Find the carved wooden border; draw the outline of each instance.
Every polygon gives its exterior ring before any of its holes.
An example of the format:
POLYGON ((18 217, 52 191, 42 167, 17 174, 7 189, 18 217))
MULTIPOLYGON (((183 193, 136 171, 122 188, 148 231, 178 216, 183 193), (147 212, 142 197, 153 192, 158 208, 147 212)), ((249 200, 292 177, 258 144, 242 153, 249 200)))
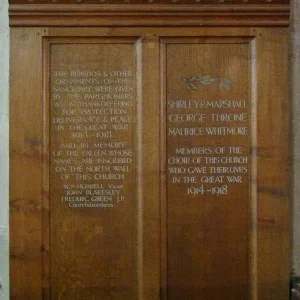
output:
POLYGON ((289 18, 290 12, 289 3, 285 1, 281 1, 281 5, 277 2, 258 4, 249 4, 251 3, 237 4, 218 3, 212 4, 157 4, 153 3, 133 4, 100 4, 85 4, 84 2, 75 4, 51 3, 38 4, 34 3, 14 4, 10 4, 10 26, 53 26, 57 27, 66 26, 157 26, 165 27, 172 26, 195 26, 199 27, 206 26, 265 26, 269 27, 278 26, 283 27, 289 25, 289 18))

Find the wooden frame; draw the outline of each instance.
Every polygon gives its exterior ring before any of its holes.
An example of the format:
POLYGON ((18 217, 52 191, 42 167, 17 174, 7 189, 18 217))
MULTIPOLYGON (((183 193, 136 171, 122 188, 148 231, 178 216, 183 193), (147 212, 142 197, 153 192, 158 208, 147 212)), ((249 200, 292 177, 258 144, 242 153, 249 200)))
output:
POLYGON ((268 27, 277 26, 289 26, 289 2, 283 1, 274 2, 267 4, 242 4, 238 2, 233 4, 222 3, 210 4, 192 4, 188 1, 182 4, 170 4, 167 0, 160 4, 151 3, 143 4, 95 4, 96 1, 89 4, 65 4, 62 0, 57 4, 34 4, 21 4, 17 2, 13 2, 10 6, 10 26, 115 26, 160 26, 164 27, 171 26, 256 26, 264 26, 268 27))
POLYGON ((11 94, 10 153, 11 157, 10 176, 11 267, 12 299, 51 299, 51 277, 49 265, 51 251, 49 237, 49 123, 48 101, 49 95, 49 44, 84 43, 94 44, 103 39, 108 43, 116 39, 120 42, 135 41, 137 98, 136 141, 137 152, 136 161, 136 217, 137 230, 136 241, 137 275, 136 298, 148 300, 168 299, 167 258, 167 218, 166 111, 166 45, 179 43, 190 44, 245 44, 249 49, 249 82, 251 109, 251 160, 249 180, 249 285, 247 300, 274 299, 286 300, 288 295, 290 226, 289 221, 289 166, 290 162, 289 141, 290 123, 289 119, 287 49, 289 5, 285 0, 261 5, 253 2, 246 4, 240 3, 191 4, 188 0, 181 4, 164 1, 160 3, 97 4, 93 1, 89 4, 74 4, 65 2, 36 4, 25 4, 15 1, 10 4, 11 44, 11 94))

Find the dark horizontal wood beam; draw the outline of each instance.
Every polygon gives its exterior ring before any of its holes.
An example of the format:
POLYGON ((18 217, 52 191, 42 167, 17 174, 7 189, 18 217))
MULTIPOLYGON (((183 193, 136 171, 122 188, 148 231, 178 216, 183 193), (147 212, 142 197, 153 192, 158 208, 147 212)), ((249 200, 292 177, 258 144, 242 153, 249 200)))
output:
POLYGON ((290 10, 288 3, 282 4, 275 3, 265 4, 201 4, 152 4, 148 5, 142 4, 83 4, 71 4, 53 3, 41 4, 10 4, 10 26, 53 26, 57 27, 64 26, 270 26, 288 26, 290 10))

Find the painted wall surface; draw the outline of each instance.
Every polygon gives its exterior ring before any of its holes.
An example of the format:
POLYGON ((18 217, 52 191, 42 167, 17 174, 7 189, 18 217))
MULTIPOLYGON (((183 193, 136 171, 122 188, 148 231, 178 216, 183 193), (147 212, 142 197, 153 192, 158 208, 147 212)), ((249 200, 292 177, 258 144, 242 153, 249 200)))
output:
MULTIPOLYGON (((8 158, 8 135, 9 95, 8 75, 9 73, 9 43, 8 10, 8 0, 0 0, 0 300, 9 300, 8 251, 9 244, 8 237, 8 170, 9 161, 8 158)), ((293 104, 293 120, 294 131, 293 135, 294 153, 294 180, 293 193, 295 201, 293 207, 293 265, 296 276, 300 276, 300 181, 300 89, 300 0, 294 0, 292 4, 291 33, 291 74, 292 90, 291 92, 293 104)))
POLYGON ((8 253, 8 196, 8 168, 9 164, 8 155, 8 128, 9 124, 8 120, 9 110, 8 100, 9 88, 8 82, 9 66, 9 43, 8 10, 8 0, 0 0, 0 300, 8 300, 9 298, 8 253))

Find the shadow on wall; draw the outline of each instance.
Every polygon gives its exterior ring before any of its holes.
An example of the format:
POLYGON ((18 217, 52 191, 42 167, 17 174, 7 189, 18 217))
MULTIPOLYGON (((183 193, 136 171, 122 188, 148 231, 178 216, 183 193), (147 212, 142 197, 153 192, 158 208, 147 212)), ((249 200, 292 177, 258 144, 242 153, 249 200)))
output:
POLYGON ((293 270, 290 284, 290 291, 291 291, 290 295, 290 299, 292 300, 296 300, 300 299, 300 277, 294 275, 294 271, 293 270))
POLYGON ((295 288, 294 287, 291 291, 291 300, 295 300, 300 299, 300 292, 295 288))

